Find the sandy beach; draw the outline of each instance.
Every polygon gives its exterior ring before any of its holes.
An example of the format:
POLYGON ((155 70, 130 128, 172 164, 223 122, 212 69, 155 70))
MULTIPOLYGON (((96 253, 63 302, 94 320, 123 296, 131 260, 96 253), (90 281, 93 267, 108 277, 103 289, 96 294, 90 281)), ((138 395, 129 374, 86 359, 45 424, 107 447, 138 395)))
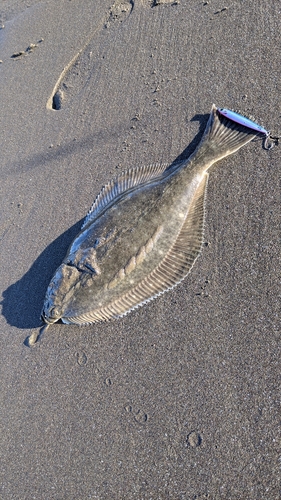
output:
POLYGON ((1 271, 1 365, 0 500, 134 499, 139 500, 277 500, 281 498, 280 357, 280 145, 267 152, 258 139, 212 167, 209 178, 203 251, 188 277, 176 288, 120 320, 86 326, 54 324, 31 349, 26 339, 41 327, 40 316, 48 283, 78 231, 87 212, 103 185, 126 168, 160 162, 171 164, 174 160, 187 158, 199 142, 213 103, 252 116, 275 136, 281 135, 280 3, 275 0, 173 0, 60 0, 2 1, 0 7, 0 77, 1 211, 0 215, 1 271))

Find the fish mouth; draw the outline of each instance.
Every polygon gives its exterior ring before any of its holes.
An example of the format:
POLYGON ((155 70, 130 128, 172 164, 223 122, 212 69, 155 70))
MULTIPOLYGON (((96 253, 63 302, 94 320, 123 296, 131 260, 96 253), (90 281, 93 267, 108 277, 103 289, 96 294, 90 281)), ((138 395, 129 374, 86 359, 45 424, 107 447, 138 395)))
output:
POLYGON ((58 321, 58 320, 53 319, 49 318, 48 318, 42 313, 41 315, 41 319, 45 324, 50 325, 51 325, 58 321))

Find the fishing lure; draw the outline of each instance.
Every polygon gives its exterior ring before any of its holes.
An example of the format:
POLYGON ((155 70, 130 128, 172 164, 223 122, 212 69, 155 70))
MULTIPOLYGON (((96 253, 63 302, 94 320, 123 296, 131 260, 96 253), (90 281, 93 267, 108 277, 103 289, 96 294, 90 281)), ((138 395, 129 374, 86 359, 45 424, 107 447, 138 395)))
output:
POLYGON ((236 123, 251 129, 264 135, 265 136, 264 141, 264 148, 268 150, 272 149, 275 143, 279 143, 278 142, 279 137, 272 137, 269 132, 263 127, 252 120, 234 111, 223 108, 218 108, 218 112, 222 115, 236 123))

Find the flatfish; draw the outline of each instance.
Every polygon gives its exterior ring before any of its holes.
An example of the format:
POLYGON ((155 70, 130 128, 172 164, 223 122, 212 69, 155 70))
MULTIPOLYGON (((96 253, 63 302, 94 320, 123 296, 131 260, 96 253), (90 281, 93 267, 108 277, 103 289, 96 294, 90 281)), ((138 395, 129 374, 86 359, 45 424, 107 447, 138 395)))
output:
POLYGON ((48 325, 60 320, 64 323, 81 325, 104 321, 124 316, 134 309, 145 304, 180 283, 190 271, 201 251, 203 236, 205 199, 208 180, 208 170, 212 164, 236 151, 255 137, 267 132, 249 119, 241 122, 241 116, 233 113, 228 117, 226 111, 213 105, 206 128, 200 143, 192 155, 186 160, 170 165, 153 165, 131 169, 121 174, 103 188, 90 209, 79 233, 71 244, 62 263, 56 271, 48 287, 42 312, 42 320, 48 325))

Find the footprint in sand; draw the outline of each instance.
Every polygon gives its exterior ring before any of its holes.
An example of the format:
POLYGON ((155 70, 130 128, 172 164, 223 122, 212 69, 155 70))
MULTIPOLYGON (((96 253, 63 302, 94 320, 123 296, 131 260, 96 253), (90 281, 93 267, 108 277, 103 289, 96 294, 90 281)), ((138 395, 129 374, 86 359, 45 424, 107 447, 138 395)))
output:
POLYGON ((85 366, 87 364, 88 358, 87 360, 87 356, 84 351, 79 351, 75 354, 77 361, 77 363, 81 366, 85 366))
MULTIPOLYGON (((96 54, 97 46, 97 30, 89 36, 84 46, 75 55, 61 73, 50 97, 47 102, 47 109, 59 110, 63 108, 67 102, 83 88, 93 70, 93 67, 99 65, 96 54)), ((100 34, 104 30, 110 31, 113 29, 118 29, 125 22, 132 12, 134 7, 134 0, 116 0, 107 14, 100 28, 100 34)))
POLYGON ((200 446, 202 442, 202 439, 200 435, 197 431, 191 431, 187 436, 186 442, 189 447, 195 448, 200 446))
POLYGON ((131 12, 133 8, 134 4, 133 0, 116 0, 112 7, 111 7, 109 15, 106 22, 105 23, 105 28, 109 28, 113 23, 123 23, 127 18, 131 12))
MULTIPOLYGON (((84 46, 79 50, 62 71, 47 102, 47 109, 58 110, 63 109, 68 102, 83 89, 91 77, 93 71, 99 71, 104 61, 104 57, 99 54, 97 39, 99 35, 103 36, 111 32, 122 27, 134 10, 135 0, 116 0, 107 12, 103 21, 99 28, 95 32, 90 34, 84 46)), ((177 5, 181 2, 178 0, 142 0, 140 4, 144 7, 152 8, 163 5, 177 5)), ((157 98, 154 103, 157 105, 157 98)))
POLYGON ((131 413, 134 417, 134 420, 139 423, 142 424, 146 423, 148 420, 148 414, 141 410, 140 409, 136 410, 130 405, 129 404, 125 406, 125 409, 127 413, 131 413))

